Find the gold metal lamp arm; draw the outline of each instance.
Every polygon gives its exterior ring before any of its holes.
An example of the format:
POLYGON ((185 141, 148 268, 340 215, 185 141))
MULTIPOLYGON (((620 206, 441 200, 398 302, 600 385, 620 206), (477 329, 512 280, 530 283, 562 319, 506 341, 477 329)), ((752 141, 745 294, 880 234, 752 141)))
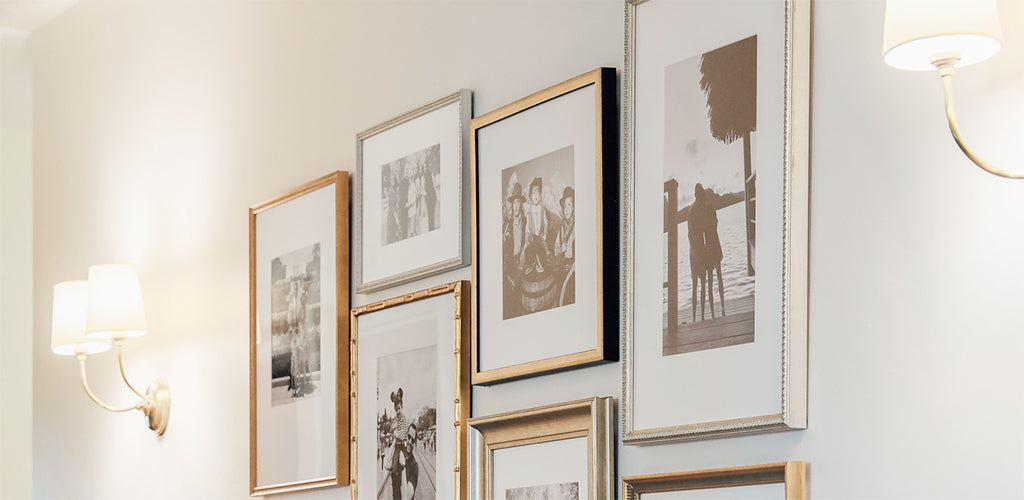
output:
POLYGON ((86 357, 84 354, 79 354, 78 359, 80 363, 80 370, 83 387, 88 396, 99 406, 111 412, 124 412, 134 410, 142 410, 146 404, 145 400, 137 402, 134 406, 122 408, 117 408, 109 405, 101 401, 91 390, 87 380, 85 363, 86 357))
POLYGON ((83 387, 88 396, 99 406, 111 412, 124 412, 132 410, 139 410, 144 413, 148 427, 160 436, 165 432, 169 418, 170 404, 170 391, 167 382, 162 378, 158 379, 148 387, 145 395, 138 392, 127 380, 124 373, 121 351, 122 341, 114 341, 118 348, 118 358, 121 376, 130 389, 143 399, 131 407, 121 408, 112 407, 101 401, 91 390, 87 381, 85 363, 87 355, 85 351, 76 351, 80 364, 80 369, 83 387))
POLYGON ((953 66, 959 60, 956 58, 938 60, 932 63, 939 69, 939 74, 943 81, 945 106, 947 119, 950 130, 957 145, 970 160, 989 173, 1006 178, 1017 179, 1024 179, 1024 173, 1013 173, 994 166, 983 160, 971 149, 967 145, 960 131, 955 118, 952 99, 952 76, 954 71, 953 66))
POLYGON ((124 339, 114 339, 113 343, 117 349, 117 353, 119 368, 122 379, 129 388, 140 398, 147 399, 145 395, 137 390, 128 380, 125 374, 123 360, 123 351, 124 339))

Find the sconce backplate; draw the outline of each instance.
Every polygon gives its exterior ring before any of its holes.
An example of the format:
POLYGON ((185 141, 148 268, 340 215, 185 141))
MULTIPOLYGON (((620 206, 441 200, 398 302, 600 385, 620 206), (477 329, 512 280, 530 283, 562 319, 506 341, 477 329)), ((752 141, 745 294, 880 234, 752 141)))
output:
POLYGON ((170 393, 169 386, 165 379, 161 378, 152 383, 148 388, 145 395, 147 403, 143 410, 146 416, 147 423, 150 429, 154 431, 159 435, 162 435, 166 429, 169 417, 170 405, 170 393))

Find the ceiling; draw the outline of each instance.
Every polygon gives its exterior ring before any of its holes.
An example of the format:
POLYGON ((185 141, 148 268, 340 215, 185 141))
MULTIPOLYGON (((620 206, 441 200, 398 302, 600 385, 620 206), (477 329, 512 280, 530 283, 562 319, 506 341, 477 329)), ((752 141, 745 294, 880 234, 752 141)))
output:
POLYGON ((0 29, 9 29, 31 31, 62 13, 79 1, 77 0, 0 0, 0 29))

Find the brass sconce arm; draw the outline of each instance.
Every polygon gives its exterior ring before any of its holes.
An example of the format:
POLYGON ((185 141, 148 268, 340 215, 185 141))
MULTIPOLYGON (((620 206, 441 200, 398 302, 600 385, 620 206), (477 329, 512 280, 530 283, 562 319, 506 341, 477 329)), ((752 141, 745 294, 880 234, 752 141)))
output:
POLYGON ((123 353, 124 339, 118 338, 114 338, 113 343, 117 349, 117 353, 119 368, 122 379, 125 383, 135 394, 141 398, 146 399, 146 396, 138 391, 128 380, 125 374, 123 360, 123 353))
POLYGON ((104 409, 113 412, 124 412, 132 410, 141 410, 146 405, 146 401, 140 401, 133 406, 122 408, 117 408, 109 405, 103 402, 94 394, 89 385, 87 379, 85 361, 87 356, 84 354, 78 354, 77 357, 80 363, 80 370, 83 388, 89 397, 98 405, 104 409))
POLYGON ((952 78, 954 71, 954 66, 960 58, 947 58, 935 61, 931 64, 936 66, 943 81, 946 116, 951 133, 956 143, 963 153, 978 166, 988 172, 1005 178, 1016 179, 1024 179, 1024 173, 1014 173, 994 166, 980 158, 972 149, 968 147, 960 131, 955 118, 952 97, 952 78))
POLYGON ((76 355, 79 361, 82 384, 87 395, 100 407, 111 412, 125 412, 138 409, 144 413, 148 427, 160 436, 165 432, 169 416, 170 404, 170 393, 168 383, 162 378, 158 379, 148 387, 146 393, 141 393, 132 386, 125 376, 122 353, 123 339, 114 339, 113 343, 118 348, 118 360, 121 377, 129 388, 142 399, 133 406, 122 408, 114 407, 103 402, 95 395, 88 384, 85 363, 87 356, 86 350, 76 350, 76 355))

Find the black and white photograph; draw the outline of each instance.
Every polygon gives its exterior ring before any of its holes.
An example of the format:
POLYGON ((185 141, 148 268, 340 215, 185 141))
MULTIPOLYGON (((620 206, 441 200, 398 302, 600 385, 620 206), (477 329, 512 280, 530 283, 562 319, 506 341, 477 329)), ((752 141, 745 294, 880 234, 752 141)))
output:
POLYGON ((575 303, 575 205, 574 148, 570 145, 525 162, 502 170, 502 202, 503 226, 502 235, 503 319, 509 319, 575 303))
POLYGON ((572 483, 551 484, 547 485, 512 488, 506 490, 505 500, 579 500, 579 482, 570 482, 572 483))
POLYGON ((751 157, 751 143, 756 140, 757 73, 757 39, 755 35, 667 66, 665 70, 664 259, 665 285, 663 304, 663 355, 667 356, 754 342, 755 213, 757 171, 751 157))
POLYGON ((377 491, 376 498, 383 500, 435 500, 437 488, 437 377, 437 346, 430 346, 379 357, 377 361, 377 491))
POLYGON ((271 340, 272 346, 271 373, 271 406, 285 405, 318 395, 320 384, 321 354, 320 327, 321 275, 320 242, 271 259, 271 340))
POLYGON ((381 242, 382 246, 422 235, 440 228, 441 224, 440 144, 435 144, 381 166, 381 189, 382 215, 381 242))

